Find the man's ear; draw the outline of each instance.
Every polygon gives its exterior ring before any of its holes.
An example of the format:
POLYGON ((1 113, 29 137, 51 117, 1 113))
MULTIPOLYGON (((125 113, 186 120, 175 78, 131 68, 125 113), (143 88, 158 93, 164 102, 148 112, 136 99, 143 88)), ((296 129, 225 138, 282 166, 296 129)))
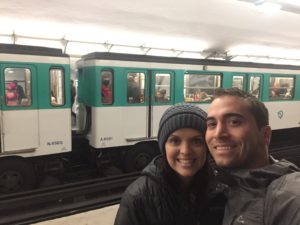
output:
POLYGON ((272 132, 271 127, 268 125, 264 126, 262 129, 264 130, 262 130, 264 137, 264 143, 267 145, 269 145, 271 140, 272 132))

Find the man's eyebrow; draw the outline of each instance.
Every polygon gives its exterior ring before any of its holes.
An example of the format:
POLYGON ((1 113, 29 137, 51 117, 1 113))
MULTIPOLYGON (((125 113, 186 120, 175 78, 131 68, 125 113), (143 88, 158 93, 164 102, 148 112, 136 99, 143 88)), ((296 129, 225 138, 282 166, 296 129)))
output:
POLYGON ((223 116, 225 117, 234 117, 245 118, 245 116, 239 113, 228 113, 223 116))
MULTIPOLYGON (((243 119, 246 117, 241 114, 237 113, 227 113, 222 116, 226 118, 233 117, 237 117, 243 119)), ((213 116, 208 116, 206 120, 208 121, 209 120, 215 120, 215 117, 213 116)))
POLYGON ((215 119, 212 115, 211 117, 208 117, 207 116, 206 121, 210 120, 214 120, 215 119))

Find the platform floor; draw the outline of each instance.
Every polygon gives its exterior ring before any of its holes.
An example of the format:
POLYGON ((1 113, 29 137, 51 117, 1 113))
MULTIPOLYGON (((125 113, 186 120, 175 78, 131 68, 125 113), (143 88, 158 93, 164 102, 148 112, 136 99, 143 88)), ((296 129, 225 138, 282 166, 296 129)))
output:
POLYGON ((119 207, 119 205, 114 205, 107 207, 103 208, 82 213, 77 214, 70 216, 55 219, 41 222, 33 224, 31 225, 113 225, 116 214, 119 207))

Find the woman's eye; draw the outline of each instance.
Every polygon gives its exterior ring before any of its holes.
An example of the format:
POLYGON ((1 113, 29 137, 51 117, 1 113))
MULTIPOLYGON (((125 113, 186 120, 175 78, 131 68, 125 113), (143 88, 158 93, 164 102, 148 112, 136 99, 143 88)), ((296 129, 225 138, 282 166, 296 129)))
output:
POLYGON ((168 142, 174 145, 178 145, 180 142, 180 140, 179 139, 175 137, 172 137, 168 139, 168 142))

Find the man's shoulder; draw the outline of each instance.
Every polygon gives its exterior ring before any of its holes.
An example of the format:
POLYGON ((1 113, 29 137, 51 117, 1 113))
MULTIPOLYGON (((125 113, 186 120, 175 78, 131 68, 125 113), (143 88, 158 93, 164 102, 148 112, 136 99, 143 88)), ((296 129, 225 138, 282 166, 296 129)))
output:
POLYGON ((276 179, 270 184, 269 189, 274 191, 287 192, 289 193, 300 197, 300 172, 293 172, 288 174, 287 174, 280 177, 276 179))
POLYGON ((269 186, 266 194, 264 210, 264 216, 265 224, 275 224, 279 225, 294 224, 300 224, 300 213, 299 209, 300 203, 300 172, 293 172, 282 176, 272 182, 269 186))

